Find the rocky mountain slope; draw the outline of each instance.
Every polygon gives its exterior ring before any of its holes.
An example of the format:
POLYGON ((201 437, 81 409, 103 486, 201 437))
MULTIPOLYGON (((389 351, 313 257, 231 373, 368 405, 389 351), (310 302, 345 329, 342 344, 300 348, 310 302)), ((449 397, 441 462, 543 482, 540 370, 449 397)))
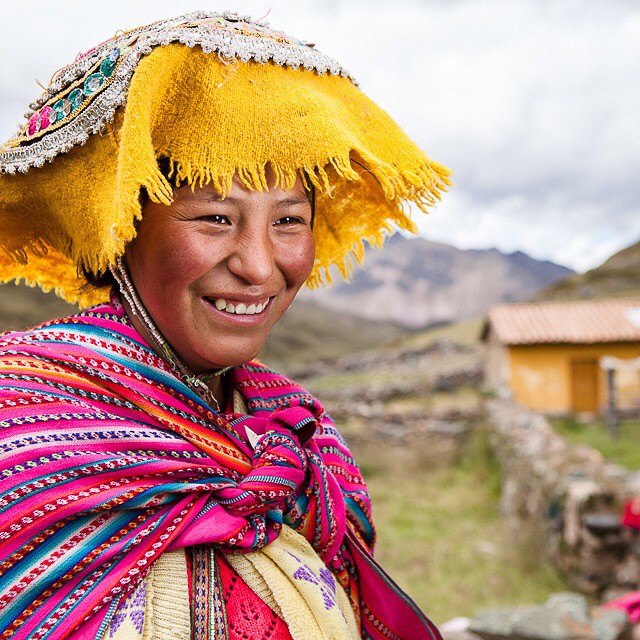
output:
POLYGON ((316 291, 304 291, 300 297, 311 304, 371 320, 394 322, 403 326, 416 329, 439 323, 458 321, 482 315, 490 304, 527 299, 538 290, 566 277, 573 273, 570 269, 547 261, 538 261, 520 252, 507 255, 497 250, 461 250, 444 244, 428 241, 421 238, 409 239, 397 235, 388 240, 382 251, 367 251, 364 269, 358 267, 351 282, 347 284, 337 277, 333 286, 316 291))
POLYGON ((583 274, 575 274, 537 292, 534 297, 535 300, 574 300, 594 298, 623 297, 640 297, 640 241, 615 254, 598 267, 583 274))

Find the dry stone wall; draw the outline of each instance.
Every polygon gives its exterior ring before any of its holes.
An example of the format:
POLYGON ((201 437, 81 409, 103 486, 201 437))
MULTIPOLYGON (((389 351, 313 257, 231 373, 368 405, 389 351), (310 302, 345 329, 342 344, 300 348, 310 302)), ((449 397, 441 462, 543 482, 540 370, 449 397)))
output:
POLYGON ((627 499, 640 494, 640 472, 633 473, 606 462, 599 452, 585 446, 572 446, 555 433, 548 421, 542 416, 525 409, 508 400, 494 399, 487 402, 492 445, 503 472, 501 511, 514 527, 528 529, 545 541, 545 550, 574 588, 599 597, 608 597, 627 590, 640 588, 640 545, 636 533, 621 527, 619 523, 622 506, 627 499))

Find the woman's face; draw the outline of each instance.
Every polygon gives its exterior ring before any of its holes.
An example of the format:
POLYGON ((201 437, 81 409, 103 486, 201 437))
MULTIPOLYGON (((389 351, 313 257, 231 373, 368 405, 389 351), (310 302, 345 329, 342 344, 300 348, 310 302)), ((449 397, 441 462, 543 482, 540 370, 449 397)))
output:
POLYGON ((142 301, 161 332, 188 367, 196 373, 249 361, 259 353, 274 325, 289 306, 312 269, 315 248, 311 225, 311 205, 300 180, 288 191, 273 188, 273 178, 269 182, 269 191, 250 190, 236 177, 229 195, 223 200, 211 185, 193 190, 188 185, 175 190, 173 203, 168 206, 147 201, 135 240, 128 246, 125 255, 132 279, 142 301))

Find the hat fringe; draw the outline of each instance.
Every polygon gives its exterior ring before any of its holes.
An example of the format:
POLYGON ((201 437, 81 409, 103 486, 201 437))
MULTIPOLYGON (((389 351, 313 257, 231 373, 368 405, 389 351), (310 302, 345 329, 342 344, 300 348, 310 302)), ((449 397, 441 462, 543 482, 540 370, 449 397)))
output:
MULTIPOLYGON (((318 258, 314 269, 305 284, 312 289, 332 283, 331 266, 335 265, 343 279, 350 280, 355 266, 362 263, 367 245, 378 248, 400 228, 415 234, 417 227, 404 210, 406 201, 412 202, 424 213, 440 200, 441 192, 448 190, 452 183, 450 170, 442 165, 434 162, 425 162, 415 169, 401 171, 362 152, 353 150, 349 155, 330 157, 315 165, 299 167, 269 162, 248 167, 236 167, 234 172, 224 175, 213 172, 209 166, 197 166, 193 163, 169 158, 169 174, 165 177, 155 165, 143 173, 152 177, 144 185, 152 201, 168 205, 173 201, 170 181, 195 188, 210 185, 223 196, 230 193, 235 174, 248 189, 268 191, 267 171, 273 173, 275 186, 284 190, 291 189, 299 177, 307 188, 312 187, 332 199, 333 186, 327 168, 331 168, 340 179, 355 182, 363 179, 363 173, 370 175, 379 185, 385 200, 396 204, 396 213, 390 219, 378 221, 375 230, 363 236, 357 235, 357 231, 351 231, 350 238, 344 236, 350 232, 341 229, 341 241, 344 253, 341 260, 318 258)), ((84 261, 91 270, 105 271, 124 250, 124 245, 135 237, 135 227, 132 221, 141 219, 139 193, 132 192, 123 204, 120 218, 122 225, 113 227, 112 234, 120 240, 112 252, 104 252, 84 261)))

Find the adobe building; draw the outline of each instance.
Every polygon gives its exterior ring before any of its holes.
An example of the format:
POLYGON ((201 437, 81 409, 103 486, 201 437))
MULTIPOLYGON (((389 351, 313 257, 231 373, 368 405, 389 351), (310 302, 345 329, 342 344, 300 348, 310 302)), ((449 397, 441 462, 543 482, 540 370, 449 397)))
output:
POLYGON ((490 308, 481 336, 487 347, 485 380, 489 387, 497 389, 508 387, 515 400, 532 409, 550 413, 599 412, 606 408, 609 400, 607 367, 616 369, 614 375, 617 409, 640 409, 640 299, 611 299, 587 301, 499 304, 490 308))

